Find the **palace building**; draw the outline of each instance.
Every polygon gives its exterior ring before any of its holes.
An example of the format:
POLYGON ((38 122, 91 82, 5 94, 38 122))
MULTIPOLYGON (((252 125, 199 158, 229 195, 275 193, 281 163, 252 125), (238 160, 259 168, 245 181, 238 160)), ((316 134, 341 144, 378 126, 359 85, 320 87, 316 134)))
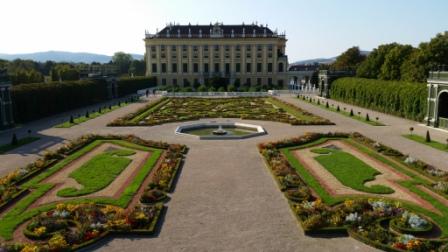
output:
POLYGON ((158 85, 197 86, 205 83, 212 78, 219 78, 230 84, 235 84, 251 86, 263 86, 285 88, 288 80, 287 72, 288 64, 288 59, 285 53, 286 41, 286 36, 273 31, 266 26, 253 24, 249 25, 224 25, 220 23, 206 25, 177 25, 171 24, 155 34, 145 33, 146 57, 147 68, 146 75, 157 77, 158 85))

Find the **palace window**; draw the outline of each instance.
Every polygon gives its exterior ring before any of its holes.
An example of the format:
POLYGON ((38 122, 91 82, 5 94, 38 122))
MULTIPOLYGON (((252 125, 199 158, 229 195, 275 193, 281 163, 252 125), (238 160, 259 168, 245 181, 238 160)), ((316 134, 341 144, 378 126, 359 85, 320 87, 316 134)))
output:
POLYGON ((251 69, 251 63, 246 63, 246 71, 247 73, 251 73, 252 72, 251 69))
POLYGON ((165 78, 164 77, 161 81, 163 86, 165 86, 167 83, 165 78))
POLYGON ((257 63, 257 71, 258 73, 262 72, 262 63, 257 63))
POLYGON ((257 85, 260 86, 262 85, 262 79, 261 78, 257 78, 257 85))
POLYGON ((220 64, 219 63, 215 63, 214 72, 216 73, 220 72, 220 64))
POLYGON ((172 79, 172 82, 173 86, 177 86, 177 79, 172 79))
POLYGON ((273 67, 272 63, 268 63, 268 72, 271 73, 273 69, 273 67))
POLYGON ((209 72, 209 65, 210 64, 206 63, 204 65, 204 72, 207 73, 209 72))
POLYGON ((174 63, 172 65, 172 71, 173 73, 177 73, 177 65, 178 64, 174 63))
POLYGON ((157 73, 157 64, 152 64, 152 71, 153 73, 157 73))
POLYGON ((240 63, 236 63, 236 67, 235 65, 236 69, 236 72, 239 73, 240 73, 241 69, 241 64, 240 63))
POLYGON ((194 73, 198 73, 199 72, 199 68, 198 63, 194 63, 193 65, 193 69, 194 73))
POLYGON ((183 63, 183 73, 187 73, 188 71, 188 64, 187 63, 183 63))
POLYGON ((162 73, 166 73, 167 69, 166 68, 166 63, 162 63, 161 66, 161 71, 162 73))
POLYGON ((178 48, 174 45, 173 46, 172 44, 171 49, 174 53, 177 49, 178 48))
POLYGON ((283 63, 280 62, 278 65, 278 70, 279 72, 283 72, 284 71, 283 67, 283 63))
POLYGON ((231 64, 227 63, 225 65, 225 70, 226 74, 230 74, 230 65, 231 64))

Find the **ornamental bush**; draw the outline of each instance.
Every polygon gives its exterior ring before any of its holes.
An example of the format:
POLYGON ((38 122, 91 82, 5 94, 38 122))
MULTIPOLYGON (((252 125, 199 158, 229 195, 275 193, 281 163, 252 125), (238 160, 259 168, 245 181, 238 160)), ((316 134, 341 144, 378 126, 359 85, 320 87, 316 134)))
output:
POLYGON ((427 88, 425 84, 400 81, 384 81, 380 80, 348 77, 350 78, 340 78, 333 82, 330 92, 333 99, 382 112, 391 114, 413 120, 422 121, 425 115, 426 109, 427 88))

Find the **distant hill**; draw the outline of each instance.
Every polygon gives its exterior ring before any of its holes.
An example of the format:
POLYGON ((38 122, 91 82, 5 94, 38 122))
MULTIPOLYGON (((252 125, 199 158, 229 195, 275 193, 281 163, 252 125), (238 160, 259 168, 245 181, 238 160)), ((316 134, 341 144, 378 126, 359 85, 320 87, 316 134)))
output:
MULTIPOLYGON (((41 52, 22 54, 4 54, 0 53, 0 59, 10 60, 19 59, 38 61, 40 62, 51 61, 59 62, 88 63, 94 62, 105 63, 109 62, 112 58, 112 56, 90 53, 79 52, 51 51, 41 52)), ((131 54, 134 59, 143 59, 143 55, 135 54, 131 54)))
POLYGON ((290 64, 291 65, 308 65, 317 63, 318 64, 329 64, 333 63, 336 59, 336 57, 331 57, 333 58, 322 58, 310 59, 298 61, 295 62, 290 64))
MULTIPOLYGON (((314 63, 321 64, 330 64, 334 62, 336 60, 337 56, 329 58, 320 58, 303 60, 292 63, 289 65, 303 65, 316 64, 314 63)), ((361 54, 364 55, 369 55, 371 51, 367 51, 361 50, 361 54)))

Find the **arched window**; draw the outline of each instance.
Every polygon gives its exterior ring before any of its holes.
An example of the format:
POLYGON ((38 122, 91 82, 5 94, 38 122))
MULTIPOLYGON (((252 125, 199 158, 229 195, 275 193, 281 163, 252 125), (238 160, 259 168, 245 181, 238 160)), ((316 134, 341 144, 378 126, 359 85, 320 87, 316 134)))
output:
POLYGON ((448 92, 443 92, 441 93, 440 93, 438 101, 438 116, 444 118, 448 119, 448 92))

